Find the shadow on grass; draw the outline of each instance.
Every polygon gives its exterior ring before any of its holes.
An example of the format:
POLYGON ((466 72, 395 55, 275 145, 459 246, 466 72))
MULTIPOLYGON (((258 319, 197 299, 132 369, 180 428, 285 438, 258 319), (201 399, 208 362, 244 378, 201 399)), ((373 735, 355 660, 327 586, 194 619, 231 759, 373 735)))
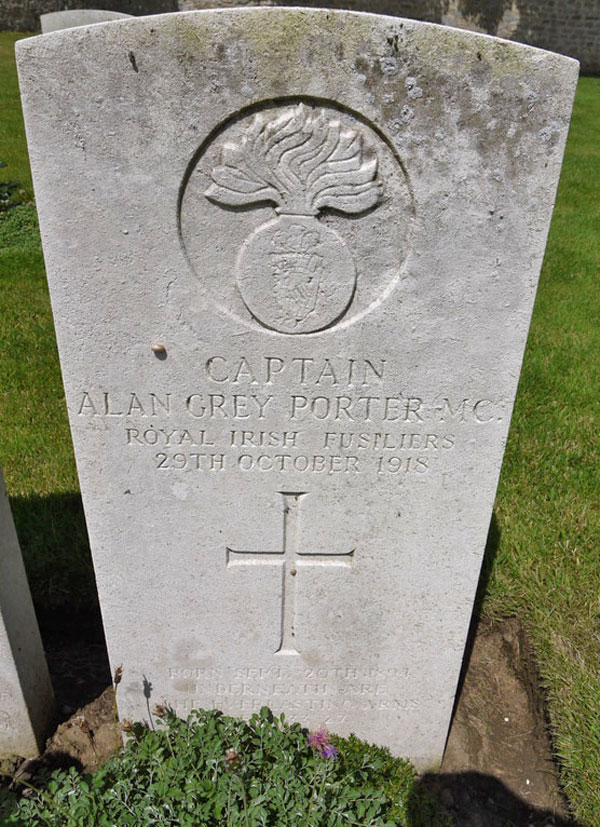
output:
MULTIPOLYGON (((81 774, 84 770, 81 762, 68 753, 58 751, 39 759, 30 759, 22 764, 11 782, 9 777, 0 777, 0 825, 5 825, 9 817, 15 815, 18 811, 19 802, 23 796, 31 793, 33 784, 37 789, 46 790, 51 774, 58 769, 68 771, 71 767, 81 774)), ((19 827, 27 827, 26 823, 20 819, 18 823, 19 827)), ((17 825, 16 821, 12 822, 17 825)))
POLYGON ((64 494, 44 497, 11 497, 10 502, 21 547, 58 707, 59 720, 64 720, 77 709, 98 697, 111 681, 110 672, 81 498, 79 494, 64 494))
POLYGON ((66 610, 87 610, 98 605, 98 601, 86 527, 80 495, 75 493, 39 497, 10 497, 10 503, 24 559, 34 604, 38 613, 66 610))
POLYGON ((0 824, 5 824, 8 817, 16 811, 18 802, 18 797, 13 793, 4 788, 0 787, 0 824))

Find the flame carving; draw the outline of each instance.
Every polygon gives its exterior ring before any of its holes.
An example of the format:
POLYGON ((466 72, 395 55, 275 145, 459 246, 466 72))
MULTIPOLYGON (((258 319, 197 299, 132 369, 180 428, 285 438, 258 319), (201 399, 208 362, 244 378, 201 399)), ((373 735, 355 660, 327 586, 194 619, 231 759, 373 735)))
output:
POLYGON ((256 116, 238 143, 227 142, 222 145, 220 163, 211 172, 212 183, 205 193, 206 197, 220 205, 239 206, 265 202, 272 202, 280 214, 317 215, 322 208, 330 208, 348 214, 360 213, 376 205, 381 198, 382 186, 377 176, 378 164, 374 150, 365 147, 360 134, 336 118, 330 118, 323 109, 316 109, 300 104, 285 109, 275 117, 262 113, 256 116))

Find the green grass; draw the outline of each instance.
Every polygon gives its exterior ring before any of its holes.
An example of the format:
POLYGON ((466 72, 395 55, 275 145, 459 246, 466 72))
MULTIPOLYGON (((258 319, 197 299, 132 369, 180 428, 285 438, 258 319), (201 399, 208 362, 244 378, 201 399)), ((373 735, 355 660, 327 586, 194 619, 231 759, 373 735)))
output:
POLYGON ((0 214, 0 285, 2 357, 0 361, 0 464, 4 474, 37 608, 50 610, 63 603, 86 605, 97 601, 72 450, 36 216, 34 204, 25 204, 0 214))
MULTIPOLYGON (((88 605, 97 600, 72 450, 35 208, 30 202, 0 214, 0 341, 3 347, 0 362, 0 461, 9 494, 37 608, 51 610, 62 604, 88 605)), ((0 182, 18 180, 22 186, 16 195, 24 202, 32 199, 32 188, 14 60, 14 42, 24 35, 3 32, 0 36, 0 160, 8 165, 0 169, 0 182)))
POLYGON ((18 181, 23 191, 21 195, 23 200, 30 200, 33 196, 33 191, 28 157, 24 145, 25 139, 18 87, 14 63, 14 43, 19 39, 28 35, 12 33, 1 33, 0 40, 0 161, 7 165, 0 169, 0 182, 18 181))
POLYGON ((541 675, 548 693, 555 748, 562 765, 561 779, 578 818, 594 827, 600 823, 600 569, 600 453, 597 435, 599 398, 600 329, 600 79, 585 78, 580 81, 559 191, 545 258, 496 504, 500 543, 482 610, 489 615, 518 614, 524 621, 537 654, 541 675))
MULTIPOLYGON (((482 610, 488 616, 520 615, 530 635, 549 700, 549 713, 564 788, 581 825, 600 825, 600 515, 597 379, 600 349, 600 79, 584 78, 579 84, 572 126, 495 509, 499 541, 482 610)), ((94 599, 94 587, 80 506, 39 241, 32 206, 10 211, 0 222, 0 339, 3 349, 0 365, 0 454, 37 606, 51 609, 67 601, 84 604, 94 599)), ((27 199, 31 187, 11 55, 15 34, 0 34, 0 87, 3 105, 0 117, 0 159, 10 164, 0 172, 22 181, 27 199)))

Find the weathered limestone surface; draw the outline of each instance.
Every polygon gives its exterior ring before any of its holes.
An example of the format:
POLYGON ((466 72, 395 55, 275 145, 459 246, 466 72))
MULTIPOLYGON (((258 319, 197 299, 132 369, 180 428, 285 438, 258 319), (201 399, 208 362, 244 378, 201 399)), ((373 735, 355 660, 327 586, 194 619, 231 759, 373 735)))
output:
POLYGON ((194 706, 218 706, 228 713, 248 715, 265 703, 295 719, 387 745, 424 767, 438 762, 443 750, 564 149, 577 73, 575 61, 493 38, 406 20, 342 12, 254 8, 151 17, 29 39, 18 44, 18 61, 30 153, 74 442, 112 665, 124 665, 120 713, 146 719, 153 703, 167 701, 183 714, 194 706))
MULTIPOLYGON (((553 0, 444 0, 103 0, 103 6, 138 15, 142 15, 219 7, 246 6, 295 6, 324 7, 385 14, 454 26, 506 38, 571 56, 579 60, 583 74, 600 74, 600 0, 570 0, 564 3, 553 0)), ((19 0, 3 0, 0 4, 0 30, 33 31, 36 27, 40 14, 70 5, 77 6, 93 5, 99 0, 28 0, 27 4, 19 0)))
POLYGON ((54 718, 54 698, 22 558, 3 479, 0 471, 0 757, 12 756, 33 757, 39 754, 54 718))
POLYGON ((70 9, 62 11, 52 12, 40 15, 40 19, 41 29, 43 34, 65 29, 112 21, 123 18, 132 17, 129 15, 114 11, 95 9, 70 9))

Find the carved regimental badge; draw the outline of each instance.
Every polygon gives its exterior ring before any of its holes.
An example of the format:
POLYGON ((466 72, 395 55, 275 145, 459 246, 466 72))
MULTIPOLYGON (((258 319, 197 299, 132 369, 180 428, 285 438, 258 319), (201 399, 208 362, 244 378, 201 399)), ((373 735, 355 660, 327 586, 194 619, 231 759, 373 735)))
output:
POLYGON ((287 334, 316 332, 330 326, 344 315, 352 302, 356 286, 356 268, 352 253, 338 233, 318 220, 319 213, 326 208, 345 214, 360 214, 374 208, 381 199, 382 186, 378 176, 378 159, 374 148, 368 145, 360 133, 323 108, 312 108, 301 104, 255 115, 237 142, 223 141, 220 151, 220 163, 210 170, 211 184, 205 192, 206 198, 223 207, 239 207, 270 203, 278 216, 255 229, 243 243, 236 259, 236 279, 241 296, 250 313, 264 326, 287 334))
POLYGON ((181 244, 189 267, 200 284, 177 278, 169 287, 169 299, 178 303, 182 321, 203 335, 204 301, 212 300, 222 315, 250 328, 287 335, 309 335, 351 325, 380 306, 400 284, 406 268, 416 224, 416 214, 408 176, 392 139, 360 114, 322 100, 305 98, 294 101, 269 101, 231 113, 207 134, 190 159, 180 190, 178 219, 181 244))

